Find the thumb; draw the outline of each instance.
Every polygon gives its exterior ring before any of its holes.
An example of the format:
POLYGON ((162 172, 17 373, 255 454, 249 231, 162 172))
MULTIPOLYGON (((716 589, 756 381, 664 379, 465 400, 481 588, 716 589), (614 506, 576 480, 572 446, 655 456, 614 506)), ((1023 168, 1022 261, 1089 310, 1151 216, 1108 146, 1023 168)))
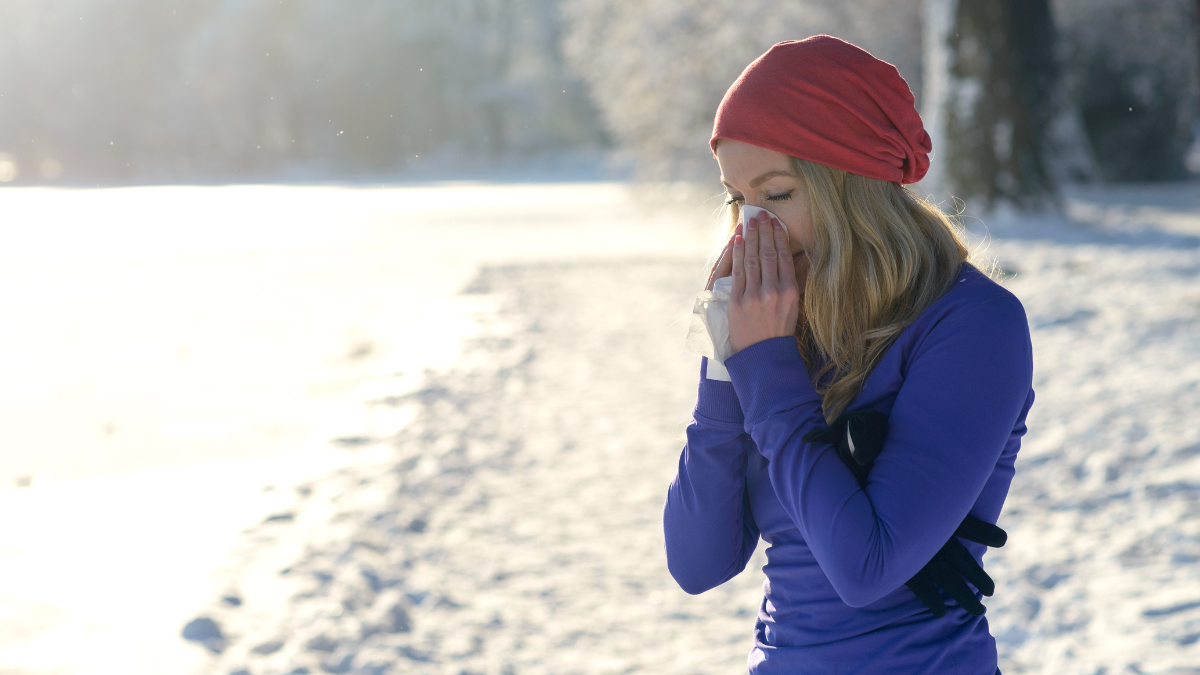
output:
POLYGON ((705 290, 712 290, 716 279, 732 275, 732 253, 733 241, 732 238, 723 250, 717 262, 714 266, 711 272, 706 285, 705 290))

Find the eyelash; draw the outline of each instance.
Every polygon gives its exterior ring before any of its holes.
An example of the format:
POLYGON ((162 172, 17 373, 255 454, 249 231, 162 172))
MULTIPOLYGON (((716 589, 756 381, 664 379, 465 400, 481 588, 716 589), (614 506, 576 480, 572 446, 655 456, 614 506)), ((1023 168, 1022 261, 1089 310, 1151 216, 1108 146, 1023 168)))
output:
MULTIPOLYGON (((785 201, 791 198, 794 191, 789 191, 780 195, 768 196, 767 201, 785 201)), ((740 202, 744 198, 738 197, 731 197, 724 203, 728 206, 733 205, 740 202)))

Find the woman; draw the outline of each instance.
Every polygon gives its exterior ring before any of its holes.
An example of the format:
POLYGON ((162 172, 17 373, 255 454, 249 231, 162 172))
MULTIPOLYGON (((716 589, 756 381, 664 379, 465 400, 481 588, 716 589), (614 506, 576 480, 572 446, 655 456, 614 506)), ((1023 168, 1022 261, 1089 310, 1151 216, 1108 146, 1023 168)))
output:
MULTIPOLYGON (((664 515, 668 568, 685 592, 700 593, 742 572, 760 537, 768 543, 765 588, 748 665, 751 673, 955 673, 989 675, 998 672, 996 648, 985 618, 943 594, 927 604, 907 585, 950 545, 962 547, 954 532, 966 518, 995 524, 1007 492, 1033 394, 1031 349, 1026 317, 1019 301, 966 261, 968 252, 945 215, 901 186, 924 176, 931 147, 907 85, 894 67, 837 38, 821 36, 776 45, 748 67, 732 86, 718 109, 711 142, 736 221, 740 205, 756 205, 777 216, 740 225, 709 278, 734 276, 728 316, 732 356, 725 360, 731 382, 710 379, 703 359, 698 399, 664 515), (829 439, 830 424, 861 410, 886 418, 886 436, 862 485, 829 439)), ((970 563, 980 564, 984 547, 967 541, 970 563)))

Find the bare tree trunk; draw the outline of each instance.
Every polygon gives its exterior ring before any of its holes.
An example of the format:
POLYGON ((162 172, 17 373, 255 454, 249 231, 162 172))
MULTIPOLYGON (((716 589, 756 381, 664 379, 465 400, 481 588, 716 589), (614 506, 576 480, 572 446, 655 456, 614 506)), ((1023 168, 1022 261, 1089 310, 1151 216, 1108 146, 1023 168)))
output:
POLYGON ((1053 26, 1048 0, 925 0, 926 123, 933 131, 936 169, 930 183, 935 197, 949 193, 966 200, 981 201, 990 208, 1003 201, 1024 210, 1058 205, 1058 186, 1047 166, 1045 147, 1058 102, 1053 26))
MULTIPOLYGON (((1192 142, 1184 158, 1185 168, 1193 174, 1200 174, 1200 86, 1196 86, 1196 99, 1193 103, 1192 120, 1192 142)), ((1194 0, 1192 13, 1193 27, 1192 36, 1196 59, 1193 74, 1194 83, 1200 80, 1200 0, 1194 0)))

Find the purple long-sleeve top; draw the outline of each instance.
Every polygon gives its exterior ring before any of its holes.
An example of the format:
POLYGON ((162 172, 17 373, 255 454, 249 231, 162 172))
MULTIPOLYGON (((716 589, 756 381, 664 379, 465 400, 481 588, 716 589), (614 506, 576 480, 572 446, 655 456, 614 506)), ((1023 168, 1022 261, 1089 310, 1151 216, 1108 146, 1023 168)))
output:
MULTIPOLYGON (((966 263, 952 289, 919 316, 891 345, 847 410, 875 409, 889 417, 886 441, 862 489, 831 445, 801 440, 809 431, 826 427, 821 404, 793 337, 773 338, 748 347, 725 361, 732 382, 706 379, 707 360, 702 362, 699 394, 676 477, 669 490, 663 517, 669 571, 685 591, 696 594, 719 585, 743 571, 761 536, 767 544, 764 590, 748 664, 751 674, 997 674, 997 648, 983 616, 972 616, 946 596, 947 616, 938 619, 904 584, 943 546, 967 514, 995 524, 1014 473, 1014 463, 1032 400, 1032 354, 1026 314, 1017 298, 966 263)), ((979 562, 985 546, 963 541, 979 562)))

